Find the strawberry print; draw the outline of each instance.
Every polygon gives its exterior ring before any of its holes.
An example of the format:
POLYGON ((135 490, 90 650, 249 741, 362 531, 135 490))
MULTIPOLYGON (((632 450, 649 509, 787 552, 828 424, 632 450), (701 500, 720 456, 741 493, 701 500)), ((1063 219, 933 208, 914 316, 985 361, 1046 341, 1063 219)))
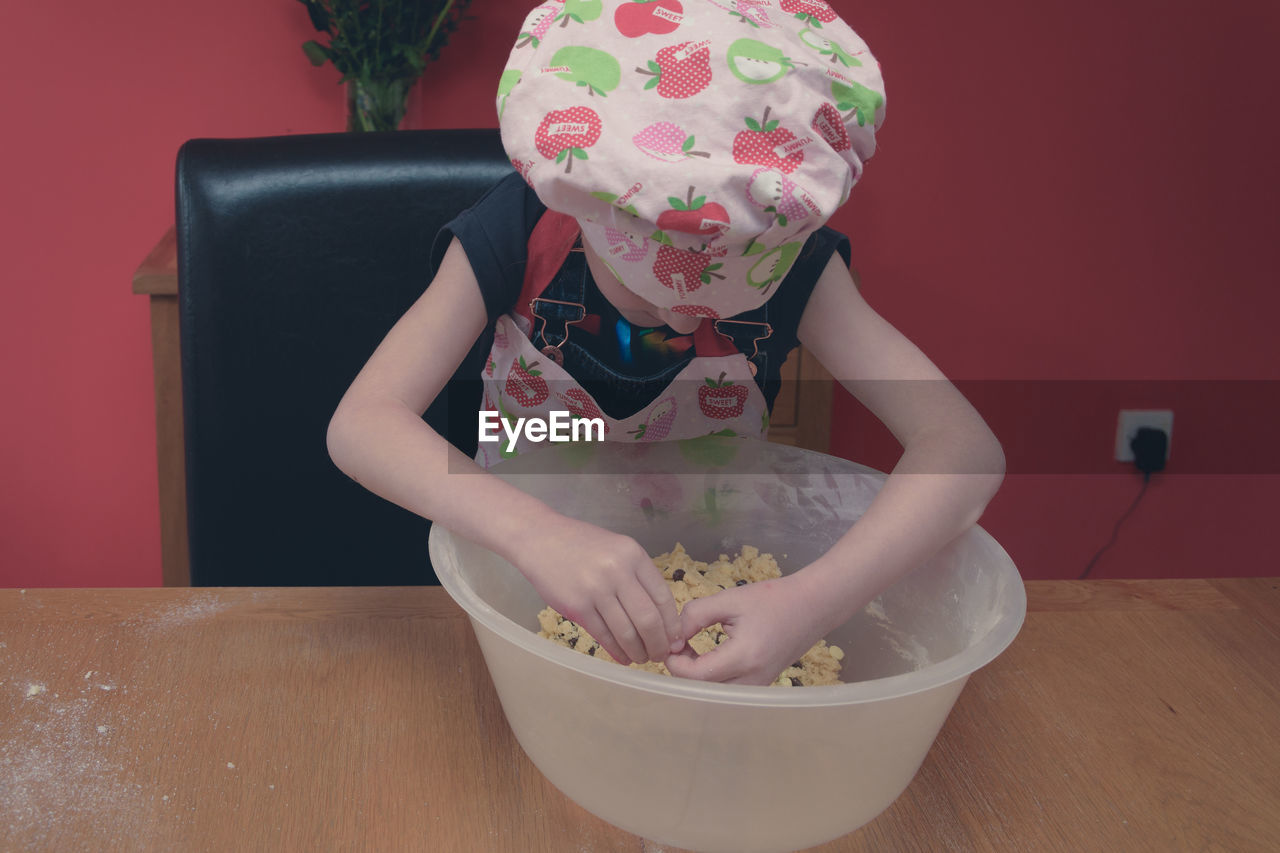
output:
POLYGON ((675 31, 683 21, 683 7, 680 0, 633 0, 633 2, 623 3, 616 9, 614 17, 615 27, 620 34, 629 38, 636 38, 648 34, 665 35, 675 31))
POLYGON ((690 293, 711 282, 712 277, 723 279, 716 271, 722 267, 722 263, 711 264, 711 256, 701 253, 679 249, 670 245, 663 245, 658 248, 657 258, 653 267, 654 274, 664 286, 675 290, 682 300, 690 293))
POLYGON ((741 22, 756 28, 771 28, 773 24, 766 11, 768 5, 766 0, 709 0, 713 5, 726 10, 741 22))
POLYGON ((545 3, 537 7, 526 19, 525 26, 518 39, 516 47, 521 48, 528 46, 537 49, 542 38, 552 26, 557 15, 563 8, 563 0, 556 0, 556 2, 545 3))
POLYGON ((517 364, 513 365, 505 386, 505 394, 525 408, 532 408, 546 401, 549 396, 549 390, 546 380, 542 378, 540 371, 536 370, 537 361, 526 363, 525 358, 520 356, 517 364))
POLYGON ((640 424, 638 428, 628 432, 638 441, 660 441, 668 436, 677 414, 677 404, 674 396, 668 396, 657 402, 650 411, 646 421, 640 424))
POLYGON ((574 387, 556 395, 571 414, 578 418, 600 418, 604 423, 604 433, 607 437, 610 430, 609 422, 597 405, 583 388, 574 387))
POLYGON ((758 121, 752 117, 746 117, 745 123, 748 129, 737 134, 733 143, 733 157, 736 163, 760 165, 792 174, 804 161, 804 145, 812 141, 808 136, 799 141, 792 132, 779 126, 779 120, 768 120, 772 107, 766 107, 763 118, 758 121))
POLYGON ((812 129, 821 136, 834 151, 839 152, 851 150, 852 144, 850 137, 837 107, 830 103, 824 103, 815 115, 811 125, 812 129))
POLYGON ((632 141, 641 152, 657 160, 672 163, 681 162, 690 157, 710 158, 710 153, 693 150, 696 144, 694 137, 672 122, 662 121, 647 126, 634 136, 632 141))
POLYGON ((783 11, 790 13, 810 27, 820 29, 823 23, 830 23, 838 17, 828 4, 822 0, 781 0, 780 6, 783 11))
POLYGON ((709 41, 683 43, 666 47, 658 51, 654 60, 647 61, 647 69, 636 68, 637 72, 651 77, 644 89, 656 89, 658 96, 669 99, 686 99, 703 91, 712 81, 709 41))
POLYGON ((749 180, 747 190, 748 199, 766 212, 774 214, 776 223, 783 227, 802 221, 812 215, 821 216, 822 212, 812 197, 785 174, 777 170, 757 169, 749 180))
POLYGON ((714 202, 707 202, 705 195, 694 198, 695 188, 690 186, 687 201, 671 196, 668 201, 672 208, 659 215, 656 224, 660 230, 702 235, 721 235, 730 227, 729 214, 723 206, 714 202))
POLYGON ((588 160, 587 152, 583 149, 593 146, 600 138, 602 125, 599 115, 591 109, 579 106, 564 110, 552 111, 546 115, 536 131, 535 142, 538 151, 545 159, 554 159, 557 164, 566 163, 565 172, 570 173, 574 159, 588 160))
POLYGON ((725 380, 726 373, 722 372, 717 380, 705 379, 706 384, 698 388, 698 398, 700 411, 709 418, 725 420, 742 415, 749 393, 747 386, 735 384, 732 380, 725 380))
POLYGON ((627 262, 639 261, 648 254, 648 237, 634 235, 613 227, 605 227, 605 237, 609 244, 607 257, 620 259, 627 262))

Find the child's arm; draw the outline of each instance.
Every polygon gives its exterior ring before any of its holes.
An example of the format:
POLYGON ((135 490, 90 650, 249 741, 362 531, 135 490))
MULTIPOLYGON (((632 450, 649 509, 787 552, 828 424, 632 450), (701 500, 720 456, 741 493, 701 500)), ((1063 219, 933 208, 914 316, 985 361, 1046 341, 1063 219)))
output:
POLYGON ((976 522, 1004 476, 1004 457, 998 442, 977 412, 916 346, 873 311, 862 298, 837 255, 824 271, 808 303, 799 328, 799 339, 838 380, 887 426, 904 447, 904 453, 862 518, 824 555, 796 573, 779 580, 744 586, 687 604, 681 616, 685 638, 718 621, 725 625, 731 641, 698 658, 688 649, 666 661, 673 673, 688 677, 749 684, 766 684, 821 637, 850 618, 883 590, 923 562, 976 522))
POLYGON ((499 554, 521 570, 548 604, 583 626, 614 657, 623 662, 665 658, 679 636, 679 620, 669 588, 644 550, 631 539, 567 517, 487 473, 422 421, 422 414, 445 386, 487 324, 487 316, 478 283, 459 241, 453 240, 431 285, 390 331, 341 400, 328 429, 329 454, 340 469, 373 492, 499 554))

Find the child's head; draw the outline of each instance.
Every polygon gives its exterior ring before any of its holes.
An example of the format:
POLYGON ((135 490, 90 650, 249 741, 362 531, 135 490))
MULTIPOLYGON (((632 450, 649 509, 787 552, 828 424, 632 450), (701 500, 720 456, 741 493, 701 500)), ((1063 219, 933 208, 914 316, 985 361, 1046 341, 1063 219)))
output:
POLYGON ((588 244, 628 290, 668 316, 729 317, 763 304, 790 268, 804 242, 846 199, 875 148, 875 131, 883 119, 884 95, 878 64, 861 39, 821 0, 668 0, 550 0, 527 17, 499 86, 498 105, 503 141, 510 158, 548 207, 576 217, 588 244))

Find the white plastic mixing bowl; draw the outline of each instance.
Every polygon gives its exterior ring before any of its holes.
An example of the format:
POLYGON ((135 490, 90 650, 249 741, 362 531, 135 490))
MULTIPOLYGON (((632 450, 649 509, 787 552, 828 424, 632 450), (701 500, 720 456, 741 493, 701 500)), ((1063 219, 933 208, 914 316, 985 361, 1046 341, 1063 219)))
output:
MULTIPOLYGON (((815 845, 853 831, 887 808, 911 781, 970 674, 996 657, 1013 640, 1024 619, 1026 600, 1021 578, 1006 552, 984 531, 976 527, 877 599, 868 609, 826 637, 846 652, 842 686, 796 688, 731 686, 653 675, 591 658, 536 636, 541 599, 518 571, 504 560, 437 525, 431 530, 430 555, 443 586, 467 610, 510 726, 529 758, 556 787, 584 808, 623 829, 656 841, 700 851, 783 851, 815 845)), ((775 555, 784 573, 802 568, 822 553, 860 516, 884 480, 878 472, 826 455, 756 441, 712 438, 650 445, 615 443, 550 447, 498 465, 493 472, 570 516, 630 535, 654 555, 682 542, 693 558, 708 561, 748 544, 775 555)))

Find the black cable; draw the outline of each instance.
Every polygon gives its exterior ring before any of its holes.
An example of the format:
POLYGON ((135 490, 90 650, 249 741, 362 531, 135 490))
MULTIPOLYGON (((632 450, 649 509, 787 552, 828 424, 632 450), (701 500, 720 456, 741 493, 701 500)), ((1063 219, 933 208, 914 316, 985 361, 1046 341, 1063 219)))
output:
POLYGON ((1144 472, 1143 484, 1137 495, 1125 513, 1117 520, 1110 539, 1091 559, 1078 579, 1082 580, 1086 579, 1104 552, 1116 543, 1121 525, 1134 511, 1144 494, 1150 481, 1150 472, 1144 472))

